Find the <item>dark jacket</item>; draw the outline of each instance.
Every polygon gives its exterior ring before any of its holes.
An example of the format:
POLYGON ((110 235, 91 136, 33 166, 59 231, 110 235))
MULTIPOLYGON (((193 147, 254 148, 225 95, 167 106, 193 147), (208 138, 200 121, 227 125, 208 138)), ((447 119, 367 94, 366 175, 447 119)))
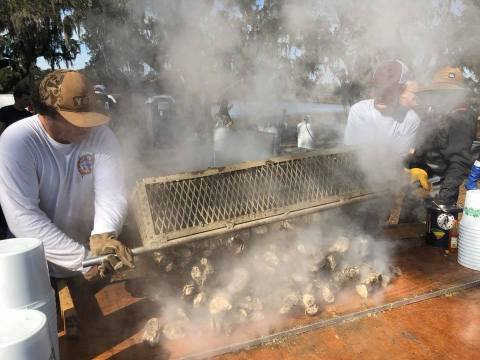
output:
POLYGON ((442 179, 438 201, 442 204, 450 205, 456 203, 458 197, 459 187, 461 185, 475 160, 471 149, 476 136, 476 132, 477 116, 472 110, 466 107, 461 107, 445 115, 437 117, 428 117, 423 120, 417 134, 417 140, 416 153, 409 165, 410 168, 417 167, 425 168, 430 175, 439 175, 442 179))

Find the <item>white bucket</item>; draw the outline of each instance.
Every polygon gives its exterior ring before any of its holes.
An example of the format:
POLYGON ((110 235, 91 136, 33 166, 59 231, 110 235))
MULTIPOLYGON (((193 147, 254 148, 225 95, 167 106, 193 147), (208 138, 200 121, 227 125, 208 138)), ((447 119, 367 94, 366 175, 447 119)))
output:
POLYGON ((56 359, 60 359, 59 350, 59 346, 57 326, 57 315, 55 295, 53 289, 50 294, 47 298, 43 300, 29 305, 24 308, 30 309, 39 311, 46 315, 48 323, 48 329, 50 341, 55 351, 56 359))
POLYGON ((0 311, 1 326, 0 327, 0 359, 31 360, 47 360, 56 359, 49 339, 46 316, 41 312, 33 310, 4 310, 0 311))
POLYGON ((480 190, 470 190, 466 192, 466 194, 462 218, 461 223, 465 226, 472 229, 480 230, 480 190))
POLYGON ((472 269, 476 270, 480 270, 480 231, 478 230, 472 229, 469 225, 464 222, 462 217, 462 219, 459 230, 458 247, 458 262, 463 266, 472 269))
POLYGON ((40 240, 32 238, 13 238, 15 239, 0 240, 0 308, 16 308, 23 307, 42 300, 48 298, 52 292, 47 265, 42 242, 40 240))

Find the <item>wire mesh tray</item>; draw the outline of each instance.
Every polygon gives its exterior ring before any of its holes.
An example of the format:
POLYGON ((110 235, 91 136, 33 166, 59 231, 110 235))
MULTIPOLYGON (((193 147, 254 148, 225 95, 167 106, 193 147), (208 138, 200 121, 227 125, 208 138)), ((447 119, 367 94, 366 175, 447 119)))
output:
POLYGON ((363 183, 361 174, 356 165, 356 150, 351 148, 338 148, 327 151, 315 151, 299 154, 273 158, 266 161, 253 161, 220 168, 210 168, 204 171, 179 174, 154 178, 148 178, 137 182, 133 196, 134 212, 144 246, 154 247, 171 240, 195 234, 230 228, 238 224, 251 223, 270 217, 364 195, 370 193, 363 183))

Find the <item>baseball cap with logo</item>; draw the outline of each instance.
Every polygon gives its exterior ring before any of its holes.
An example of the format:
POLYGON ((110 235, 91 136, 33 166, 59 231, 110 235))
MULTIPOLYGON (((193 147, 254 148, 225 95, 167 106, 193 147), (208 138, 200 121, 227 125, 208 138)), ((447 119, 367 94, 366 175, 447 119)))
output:
POLYGON ((431 82, 430 85, 420 88, 419 91, 424 92, 428 91, 441 90, 458 90, 467 91, 468 89, 465 83, 465 79, 462 72, 461 68, 457 67, 446 67, 441 69, 435 73, 431 82))
POLYGON ((388 88, 395 85, 404 85, 409 80, 411 80, 411 74, 408 68, 402 61, 396 59, 394 60, 386 61, 378 65, 373 75, 372 83, 375 87, 382 88, 388 88))
POLYGON ((78 127, 95 127, 109 122, 109 117, 99 112, 96 107, 96 103, 92 85, 85 76, 78 72, 73 70, 56 70, 46 75, 39 84, 39 97, 43 104, 55 110, 70 123, 78 127))

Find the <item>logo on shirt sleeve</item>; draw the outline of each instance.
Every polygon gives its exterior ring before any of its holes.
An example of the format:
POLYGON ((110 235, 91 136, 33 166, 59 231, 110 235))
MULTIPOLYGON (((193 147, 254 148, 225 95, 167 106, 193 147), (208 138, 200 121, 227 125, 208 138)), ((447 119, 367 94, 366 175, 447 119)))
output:
POLYGON ((95 160, 95 158, 94 154, 90 153, 86 154, 83 154, 83 155, 79 157, 77 164, 77 168, 82 177, 83 176, 88 175, 92 173, 95 160))

